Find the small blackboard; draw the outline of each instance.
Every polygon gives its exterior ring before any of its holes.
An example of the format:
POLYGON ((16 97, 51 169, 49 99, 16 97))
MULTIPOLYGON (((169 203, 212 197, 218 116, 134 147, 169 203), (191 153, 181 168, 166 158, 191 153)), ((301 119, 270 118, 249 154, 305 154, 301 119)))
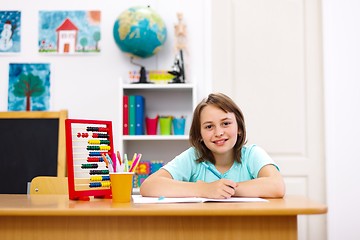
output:
POLYGON ((0 185, 0 194, 22 194, 27 193, 27 185, 35 176, 65 176, 66 171, 65 166, 66 162, 65 131, 64 124, 67 117, 67 111, 63 110, 58 112, 0 112, 0 175, 3 179, 0 185))

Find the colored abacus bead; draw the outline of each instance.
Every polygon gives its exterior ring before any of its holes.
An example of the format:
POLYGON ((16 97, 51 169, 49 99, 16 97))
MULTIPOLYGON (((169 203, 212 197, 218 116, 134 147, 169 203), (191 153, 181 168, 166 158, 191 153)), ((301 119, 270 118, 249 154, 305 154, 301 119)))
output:
POLYGON ((90 181, 94 181, 93 182, 97 181, 101 181, 102 180, 102 176, 92 176, 91 178, 90 176, 90 181))
POLYGON ((98 131, 103 132, 107 132, 110 130, 108 128, 100 127, 99 127, 98 131))
POLYGON ((89 183, 89 186, 90 188, 101 187, 101 183, 97 182, 91 182, 93 183, 89 183))
POLYGON ((88 157, 87 160, 87 162, 103 162, 103 159, 100 157, 88 157))
POLYGON ((96 132, 108 132, 109 130, 109 128, 101 127, 87 127, 86 129, 87 131, 96 132))
POLYGON ((82 164, 81 167, 83 169, 98 168, 98 164, 92 164, 94 163, 89 164, 85 163, 87 164, 82 164))
POLYGON ((89 152, 89 156, 101 156, 101 152, 89 152))
POLYGON ((110 187, 111 183, 110 181, 104 181, 102 182, 93 182, 89 183, 89 187, 91 188, 100 187, 110 187))
POLYGON ((108 140, 92 139, 90 140, 88 140, 88 144, 110 144, 110 141, 108 140))
POLYGON ((107 134, 97 133, 93 133, 92 136, 94 138, 109 138, 109 135, 107 134))
POLYGON ((111 183, 110 181, 105 181, 101 182, 102 187, 110 187, 111 183))
POLYGON ((109 174, 109 170, 90 170, 89 174, 92 175, 104 175, 107 174, 105 175, 109 174))

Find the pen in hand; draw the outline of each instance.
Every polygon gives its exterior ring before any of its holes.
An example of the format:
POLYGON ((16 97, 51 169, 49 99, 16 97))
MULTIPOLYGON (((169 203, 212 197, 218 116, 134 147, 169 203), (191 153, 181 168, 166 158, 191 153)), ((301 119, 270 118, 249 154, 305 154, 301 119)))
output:
MULTIPOLYGON (((201 162, 202 165, 206 167, 207 171, 208 170, 216 176, 217 178, 222 179, 222 176, 208 165, 207 163, 203 162, 201 162)), ((235 189, 234 187, 230 186, 228 187, 230 187, 234 189, 235 189)))
POLYGON ((223 177, 218 173, 207 164, 205 162, 201 162, 202 166, 203 165, 211 172, 218 178, 220 179, 223 177))

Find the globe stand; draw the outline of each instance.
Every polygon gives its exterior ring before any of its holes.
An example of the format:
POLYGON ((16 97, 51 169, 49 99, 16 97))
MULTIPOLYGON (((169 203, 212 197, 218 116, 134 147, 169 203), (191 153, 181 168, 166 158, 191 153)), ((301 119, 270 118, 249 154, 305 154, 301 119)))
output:
POLYGON ((135 65, 138 66, 140 66, 140 77, 138 82, 133 82, 133 84, 149 84, 151 83, 152 85, 152 82, 147 81, 146 72, 146 71, 145 67, 137 63, 133 62, 133 57, 131 57, 130 62, 135 65))
POLYGON ((140 71, 140 78, 138 82, 133 82, 136 84, 145 84, 154 83, 152 82, 147 81, 146 72, 146 70, 144 66, 141 66, 140 71))

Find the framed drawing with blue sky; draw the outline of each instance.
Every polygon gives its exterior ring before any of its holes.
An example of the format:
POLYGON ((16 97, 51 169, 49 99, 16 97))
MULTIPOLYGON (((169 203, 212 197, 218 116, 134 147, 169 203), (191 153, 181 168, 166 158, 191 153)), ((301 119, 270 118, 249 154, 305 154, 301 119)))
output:
POLYGON ((9 63, 9 76, 8 99, 8 111, 44 111, 49 110, 50 88, 50 64, 44 63, 9 63))
POLYGON ((101 30, 100 27, 101 11, 39 11, 39 30, 38 49, 39 53, 62 54, 79 54, 100 53, 101 30))
POLYGON ((19 11, 0 11, 0 53, 15 53, 20 52, 21 48, 21 12, 19 11))

